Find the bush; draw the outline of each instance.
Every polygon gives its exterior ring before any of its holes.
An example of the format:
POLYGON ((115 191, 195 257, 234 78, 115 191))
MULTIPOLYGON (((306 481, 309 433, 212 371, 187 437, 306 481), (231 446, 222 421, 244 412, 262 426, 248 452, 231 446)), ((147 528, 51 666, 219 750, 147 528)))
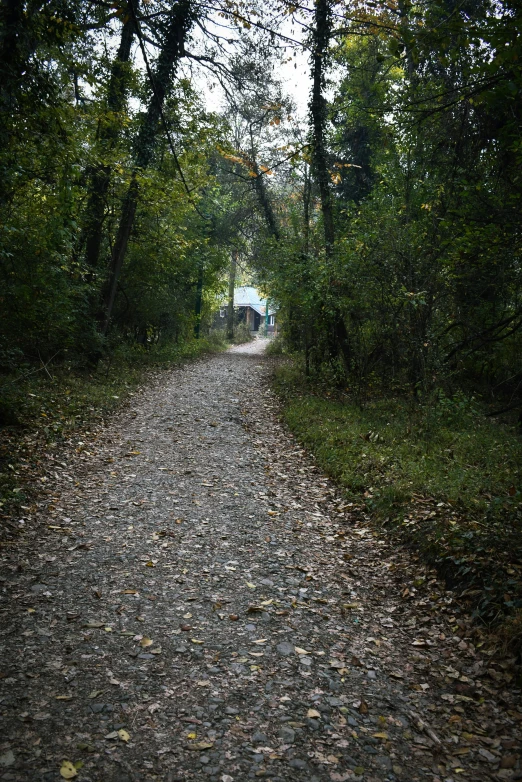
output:
POLYGON ((246 323, 240 323, 235 327, 234 331, 234 335, 233 344, 243 344, 252 341, 253 338, 249 328, 246 323))
POLYGON ((266 349, 265 354, 268 356, 282 356, 285 352, 285 347, 283 339, 279 335, 271 339, 266 349))

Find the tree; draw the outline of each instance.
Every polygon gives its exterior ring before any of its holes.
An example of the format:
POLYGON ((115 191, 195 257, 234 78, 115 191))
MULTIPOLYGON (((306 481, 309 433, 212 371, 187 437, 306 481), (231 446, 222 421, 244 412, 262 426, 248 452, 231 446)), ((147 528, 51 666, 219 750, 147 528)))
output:
POLYGON ((87 265, 94 272, 98 270, 107 198, 111 177, 110 156, 121 133, 122 125, 122 114, 126 106, 127 91, 130 73, 130 59, 137 21, 135 15, 138 5, 137 0, 132 1, 136 4, 123 9, 124 16, 121 31, 120 43, 111 67, 109 81, 107 88, 107 109, 104 116, 99 121, 96 149, 95 153, 98 159, 88 172, 89 185, 82 240, 81 244, 85 244, 85 254, 87 265))
POLYGON ((112 254, 103 302, 102 331, 106 333, 110 323, 118 283, 135 217, 139 196, 139 173, 146 169, 152 158, 160 122, 163 118, 163 105, 174 73, 184 52, 186 38, 196 18, 196 8, 191 0, 180 0, 171 6, 164 39, 155 70, 151 75, 152 94, 147 112, 143 118, 134 147, 134 168, 131 175, 131 180, 123 204, 118 229, 112 254))

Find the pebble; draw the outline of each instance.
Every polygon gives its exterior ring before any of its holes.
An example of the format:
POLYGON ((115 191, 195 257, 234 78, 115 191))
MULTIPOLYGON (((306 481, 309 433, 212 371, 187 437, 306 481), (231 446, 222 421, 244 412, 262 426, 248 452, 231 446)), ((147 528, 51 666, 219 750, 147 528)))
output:
POLYGON ((294 729, 288 726, 285 726, 280 729, 279 734, 280 737, 285 744, 290 744, 294 743, 295 739, 295 733, 294 729))
POLYGON ((298 758, 294 758, 289 761, 289 766, 296 769, 303 770, 307 768, 307 763, 303 760, 298 758))
POLYGON ((295 649, 294 645, 290 643, 285 641, 278 644, 276 648, 278 653, 283 656, 288 656, 294 653, 294 649, 295 649))

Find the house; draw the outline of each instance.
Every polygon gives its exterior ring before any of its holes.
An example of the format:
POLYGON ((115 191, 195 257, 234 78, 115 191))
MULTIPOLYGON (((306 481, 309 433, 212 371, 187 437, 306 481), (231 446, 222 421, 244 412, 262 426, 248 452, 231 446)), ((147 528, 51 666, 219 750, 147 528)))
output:
MULTIPOLYGON (((238 320, 247 324, 252 332, 257 332, 266 323, 266 312, 267 300, 262 300, 259 295, 258 291, 253 287, 249 286, 243 286, 235 289, 234 300, 234 307, 238 314, 238 320)), ((277 329, 276 322, 276 309, 269 306, 268 313, 268 321, 267 330, 268 334, 275 334, 277 329)))

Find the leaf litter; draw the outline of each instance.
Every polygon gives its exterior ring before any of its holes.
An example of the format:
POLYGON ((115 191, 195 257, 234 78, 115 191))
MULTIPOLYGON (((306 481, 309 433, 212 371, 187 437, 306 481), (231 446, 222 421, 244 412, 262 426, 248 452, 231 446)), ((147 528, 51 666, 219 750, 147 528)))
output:
POLYGON ((347 505, 292 436, 279 424, 277 402, 268 388, 270 360, 261 359, 262 340, 162 375, 97 435, 87 459, 84 448, 68 465, 74 481, 49 482, 32 520, 16 545, 2 550, 2 665, 0 669, 0 781, 72 779, 109 782, 143 780, 234 782, 249 778, 343 782, 347 780, 520 780, 520 678, 513 661, 491 654, 453 594, 414 555, 394 546, 373 529, 360 509, 347 505))

